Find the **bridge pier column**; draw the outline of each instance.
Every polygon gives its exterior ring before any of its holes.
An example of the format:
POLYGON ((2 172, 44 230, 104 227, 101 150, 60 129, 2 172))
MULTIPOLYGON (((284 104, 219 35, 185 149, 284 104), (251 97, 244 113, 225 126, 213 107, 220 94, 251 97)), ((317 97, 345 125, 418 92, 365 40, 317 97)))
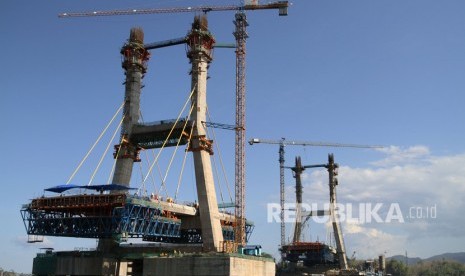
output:
POLYGON ((188 56, 192 65, 192 85, 193 95, 191 101, 193 108, 193 116, 194 124, 193 137, 190 145, 190 149, 193 153, 197 191, 202 232, 202 238, 204 251, 221 251, 220 245, 223 240, 215 189, 210 157, 213 153, 212 148, 212 141, 207 139, 206 127, 202 122, 206 121, 207 106, 206 99, 206 91, 208 65, 212 59, 212 48, 215 41, 208 29, 208 24, 206 16, 196 16, 191 31, 188 36, 188 45, 189 47, 188 56))

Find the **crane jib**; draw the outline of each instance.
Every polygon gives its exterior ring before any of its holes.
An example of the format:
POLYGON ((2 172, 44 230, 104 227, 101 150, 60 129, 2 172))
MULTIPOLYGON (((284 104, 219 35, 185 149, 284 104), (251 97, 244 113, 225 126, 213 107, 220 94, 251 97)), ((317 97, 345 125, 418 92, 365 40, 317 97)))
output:
POLYGON ((203 12, 205 13, 213 11, 229 11, 254 10, 277 9, 279 10, 279 16, 285 16, 288 14, 288 10, 289 5, 288 1, 279 1, 274 3, 251 5, 239 6, 235 5, 217 6, 208 6, 186 7, 162 8, 138 9, 116 10, 101 11, 79 12, 69 12, 61 13, 57 16, 60 18, 79 17, 106 16, 127 15, 155 14, 160 13, 176 13, 199 12, 203 12))

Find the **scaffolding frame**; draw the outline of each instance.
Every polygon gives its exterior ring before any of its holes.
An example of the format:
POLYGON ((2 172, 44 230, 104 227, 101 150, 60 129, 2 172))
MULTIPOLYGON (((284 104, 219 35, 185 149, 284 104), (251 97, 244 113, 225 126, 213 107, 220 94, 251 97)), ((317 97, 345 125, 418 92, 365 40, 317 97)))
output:
MULTIPOLYGON (((145 241, 172 243, 202 243, 201 229, 181 229, 182 220, 174 216, 170 212, 165 210, 159 203, 135 196, 121 193, 117 194, 92 194, 46 197, 35 198, 28 204, 23 205, 20 212, 28 235, 32 237, 50 236, 84 238, 112 238, 119 242, 123 242, 130 238, 141 238, 145 241)), ((233 225, 222 225, 222 232, 225 241, 235 241, 235 236, 233 225)), ((253 223, 246 221, 246 242, 250 237, 254 227, 253 223)))

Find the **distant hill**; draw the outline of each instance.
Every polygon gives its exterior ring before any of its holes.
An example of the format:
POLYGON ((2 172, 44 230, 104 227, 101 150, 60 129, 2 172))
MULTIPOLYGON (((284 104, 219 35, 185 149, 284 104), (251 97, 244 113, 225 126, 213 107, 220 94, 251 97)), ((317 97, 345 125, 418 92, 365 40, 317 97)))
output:
MULTIPOLYGON (((419 262, 420 261, 425 261, 446 260, 450 260, 465 264, 465 252, 460 252, 458 253, 446 253, 438 255, 433 256, 425 259, 422 259, 418 257, 408 257, 408 259, 407 260, 409 265, 413 265, 419 262)), ((406 261, 406 260, 405 256, 401 255, 396 255, 391 257, 387 258, 387 260, 394 259, 405 263, 406 261)))
MULTIPOLYGON (((421 258, 417 257, 409 257, 407 258, 407 262, 409 265, 413 265, 419 262, 420 261, 424 261, 421 258)), ((406 257, 403 255, 395 255, 391 257, 388 257, 387 260, 389 260, 393 259, 399 261, 403 263, 406 263, 406 257)))
POLYGON ((460 252, 458 253, 446 253, 439 255, 438 255, 425 259, 426 261, 441 260, 452 260, 460 263, 465 264, 465 252, 460 252))

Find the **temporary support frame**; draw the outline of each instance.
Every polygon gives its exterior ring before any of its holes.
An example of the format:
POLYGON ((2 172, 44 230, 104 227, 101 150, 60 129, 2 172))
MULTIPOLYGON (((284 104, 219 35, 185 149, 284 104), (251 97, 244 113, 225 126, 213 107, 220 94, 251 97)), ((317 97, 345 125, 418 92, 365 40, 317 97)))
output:
MULTIPOLYGON (((163 208, 158 203, 124 194, 91 194, 89 195, 79 195, 37 198, 32 200, 30 204, 23 205, 21 211, 22 218, 28 235, 33 236, 52 236, 86 238, 112 238, 120 242, 124 241, 128 238, 141 238, 146 241, 173 243, 202 243, 201 229, 181 229, 181 219, 165 216, 163 208)), ((229 225, 223 225, 222 231, 225 240, 234 242, 234 228, 229 225)), ((253 223, 246 221, 246 240, 249 240, 254 227, 253 223)))
POLYGON ((169 239, 170 238, 180 238, 181 219, 163 217, 162 210, 150 205, 133 204, 131 197, 121 194, 110 194, 108 195, 88 195, 41 198, 34 200, 29 204, 23 205, 21 213, 27 233, 31 235, 72 237, 87 238, 114 238, 120 240, 128 237, 133 238, 149 238, 156 237, 169 239))

